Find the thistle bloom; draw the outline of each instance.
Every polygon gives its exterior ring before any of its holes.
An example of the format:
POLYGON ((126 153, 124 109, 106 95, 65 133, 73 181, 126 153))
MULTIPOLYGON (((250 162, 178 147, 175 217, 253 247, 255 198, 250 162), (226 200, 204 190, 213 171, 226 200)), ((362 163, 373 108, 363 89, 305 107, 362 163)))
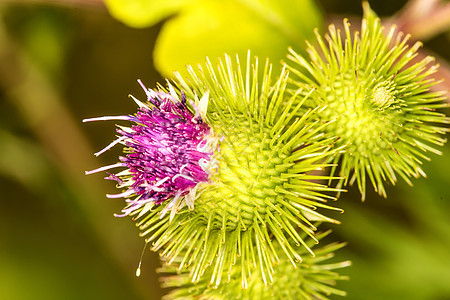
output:
MULTIPOLYGON (((123 167, 127 169, 115 174, 109 174, 108 179, 117 181, 118 187, 125 190, 122 194, 106 195, 110 198, 127 198, 128 205, 120 216, 125 216, 139 210, 141 215, 146 213, 154 205, 158 205, 168 201, 164 213, 171 209, 171 216, 185 205, 192 209, 194 205, 195 193, 200 184, 208 181, 209 174, 215 163, 212 157, 217 139, 213 138, 211 130, 202 118, 203 112, 198 109, 194 115, 188 108, 184 93, 179 100, 175 94, 157 92, 147 88, 139 81, 147 96, 147 105, 132 97, 139 106, 139 111, 133 116, 114 116, 86 119, 85 122, 103 120, 125 120, 135 123, 130 127, 118 127, 117 132, 120 137, 95 155, 99 155, 117 144, 124 144, 126 155, 119 158, 120 162, 116 164, 100 168, 86 173, 90 174, 108 169, 123 167)), ((199 102, 199 107, 203 107, 205 100, 199 102)))
MULTIPOLYGON (((404 36, 392 27, 386 36, 378 18, 365 1, 364 6, 365 17, 362 22, 361 32, 356 32, 352 37, 348 21, 344 20, 344 34, 331 25, 325 41, 316 31, 318 48, 308 45, 309 59, 305 58, 291 50, 289 68, 294 75, 292 76, 294 85, 301 89, 315 88, 305 106, 309 107, 324 106, 316 116, 322 121, 337 120, 330 126, 325 128, 328 135, 341 137, 336 143, 337 146, 346 146, 346 150, 333 158, 332 162, 339 165, 339 175, 345 178, 340 180, 338 187, 356 182, 364 200, 366 191, 366 181, 370 180, 376 192, 386 197, 384 185, 385 180, 395 185, 398 175, 411 185, 410 177, 426 176, 421 167, 422 160, 430 160, 425 152, 441 153, 436 146, 442 146, 447 140, 442 136, 449 130, 442 125, 449 123, 449 119, 443 114, 436 111, 447 106, 441 101, 445 98, 443 92, 431 92, 429 88, 437 82, 429 77, 436 71, 437 65, 430 65, 434 60, 430 56, 413 64, 412 60, 417 54, 417 50, 422 45, 418 42, 411 47, 407 44, 409 36, 404 36)), ((337 171, 337 167, 333 167, 332 173, 337 171)))
POLYGON ((188 269, 190 280, 195 283, 207 277, 213 286, 220 286, 223 276, 230 277, 232 273, 239 277, 243 288, 248 288, 248 279, 257 269, 265 286, 274 280, 274 265, 285 259, 296 269, 305 252, 314 255, 310 245, 317 242, 315 221, 338 222, 322 214, 323 209, 340 210, 325 203, 329 199, 334 200, 337 190, 322 183, 331 177, 312 172, 328 167, 324 160, 338 150, 331 150, 335 137, 323 137, 322 128, 333 122, 322 122, 311 119, 317 109, 298 114, 307 96, 285 96, 288 74, 284 67, 278 80, 271 82, 271 65, 267 62, 263 71, 259 72, 257 58, 253 64, 249 56, 244 73, 237 57, 235 64, 228 55, 224 61, 220 60, 217 67, 213 67, 209 61, 197 71, 189 67, 190 76, 185 79, 179 75, 165 87, 159 86, 158 91, 146 90, 148 103, 142 103, 135 99, 140 108, 136 116, 94 118, 89 120, 104 120, 115 119, 135 122, 131 128, 118 127, 119 138, 112 144, 123 143, 127 155, 117 164, 92 171, 96 172, 115 167, 126 167, 125 171, 107 177, 117 181, 124 192, 112 197, 125 197, 129 203, 122 213, 132 216, 154 251, 159 251, 169 264, 179 260, 178 269, 188 269))

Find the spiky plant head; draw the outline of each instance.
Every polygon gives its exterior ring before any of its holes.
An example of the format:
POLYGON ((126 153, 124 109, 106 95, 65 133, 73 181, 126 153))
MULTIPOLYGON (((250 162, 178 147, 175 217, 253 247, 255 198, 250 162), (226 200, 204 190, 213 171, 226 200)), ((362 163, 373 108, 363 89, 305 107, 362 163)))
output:
MULTIPOLYGON (((442 125, 449 123, 449 118, 435 110, 448 106, 442 102, 445 92, 431 92, 430 88, 437 82, 429 76, 435 73, 437 68, 432 57, 427 57, 417 62, 413 61, 422 43, 418 42, 412 46, 408 45, 409 37, 397 32, 395 27, 391 28, 387 34, 379 19, 365 2, 361 31, 351 34, 349 21, 345 20, 343 33, 333 25, 329 26, 329 31, 324 40, 316 31, 317 47, 308 44, 309 58, 302 57, 291 49, 288 64, 291 71, 294 85, 303 89, 316 88, 306 103, 306 107, 327 106, 318 112, 317 117, 323 121, 337 120, 325 129, 332 136, 338 136, 337 146, 347 146, 346 150, 335 157, 333 162, 339 165, 339 175, 346 178, 340 180, 338 187, 356 182, 364 200, 366 191, 366 181, 370 181, 376 192, 386 197, 384 183, 387 181, 395 185, 398 175, 411 185, 410 177, 426 176, 421 166, 423 160, 429 160, 426 152, 441 154, 437 147, 442 145, 447 141, 442 135, 449 130, 442 125)), ((338 169, 334 166, 333 173, 338 169)))
POLYGON ((213 270, 206 273, 214 286, 221 284, 223 272, 230 272, 239 260, 243 288, 247 287, 249 275, 257 269, 266 284, 273 283, 273 264, 287 258, 294 267, 302 260, 303 249, 314 255, 306 240, 311 239, 316 242, 314 221, 338 222, 322 214, 323 209, 340 210, 325 203, 328 199, 335 200, 336 189, 325 185, 331 177, 315 172, 329 166, 324 161, 337 150, 331 150, 334 137, 324 138, 323 128, 332 122, 320 122, 310 118, 318 108, 299 114, 300 109, 307 96, 286 95, 288 72, 284 68, 279 79, 272 82, 270 63, 266 63, 263 72, 259 71, 257 58, 252 65, 250 54, 243 71, 237 57, 234 63, 228 55, 214 67, 209 61, 196 70, 189 68, 190 76, 185 79, 179 75, 164 87, 160 85, 156 91, 145 88, 148 101, 144 103, 134 98, 140 107, 137 115, 129 116, 95 118, 89 120, 121 119, 133 122, 133 127, 118 127, 118 139, 105 149, 119 143, 125 145, 125 156, 116 164, 95 170, 93 172, 120 166, 126 169, 107 178, 116 180, 124 192, 109 197, 124 197, 128 203, 122 215, 131 215, 154 250, 159 252, 171 262, 183 255, 179 268, 189 268, 192 282, 199 282, 210 265, 213 270), (300 236, 299 232, 305 232, 306 236, 300 236))
MULTIPOLYGON (((164 265, 158 271, 164 275, 161 279, 162 287, 173 288, 164 298, 168 300, 175 299, 214 299, 218 300, 235 299, 289 299, 296 300, 327 299, 332 295, 345 296, 346 293, 334 287, 337 281, 347 279, 347 277, 338 274, 337 270, 350 265, 349 261, 335 262, 329 262, 334 256, 334 252, 344 246, 344 243, 333 243, 314 249, 315 257, 308 256, 304 249, 301 254, 306 254, 304 261, 296 269, 289 261, 283 260, 274 267, 274 284, 269 286, 264 285, 263 274, 258 269, 253 273, 247 289, 242 289, 240 282, 241 274, 239 258, 237 264, 233 266, 230 273, 223 275, 227 277, 227 283, 214 287, 207 279, 203 279, 194 285, 191 281, 189 272, 184 270, 180 271, 173 265, 164 265)), ((328 232, 316 234, 318 239, 323 238, 328 232)), ((308 246, 314 247, 312 240, 308 240, 308 246)), ((182 256, 178 256, 178 263, 182 260, 182 256)), ((211 267, 205 272, 213 272, 211 267)), ((274 247, 280 248, 280 244, 274 247)))

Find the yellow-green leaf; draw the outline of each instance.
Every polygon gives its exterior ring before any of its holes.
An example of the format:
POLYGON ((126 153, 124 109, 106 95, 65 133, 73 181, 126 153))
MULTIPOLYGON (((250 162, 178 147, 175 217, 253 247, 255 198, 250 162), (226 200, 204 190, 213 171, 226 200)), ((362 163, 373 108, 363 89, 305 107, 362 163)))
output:
POLYGON ((216 1, 206 0, 185 8, 179 15, 165 23, 159 36, 154 51, 155 67, 165 76, 171 76, 173 71, 177 70, 183 72, 187 64, 194 65, 205 61, 206 56, 212 58, 219 57, 226 53, 231 55, 238 54, 244 57, 249 49, 255 55, 263 59, 270 58, 272 62, 278 62, 285 57, 289 46, 299 49, 305 49, 305 39, 312 38, 314 27, 320 27, 322 20, 318 9, 312 0, 282 0, 278 1, 260 0, 228 0, 216 1))
POLYGON ((151 26, 176 13, 187 4, 194 1, 182 0, 105 0, 105 3, 111 15, 122 22, 129 26, 138 28, 151 26))

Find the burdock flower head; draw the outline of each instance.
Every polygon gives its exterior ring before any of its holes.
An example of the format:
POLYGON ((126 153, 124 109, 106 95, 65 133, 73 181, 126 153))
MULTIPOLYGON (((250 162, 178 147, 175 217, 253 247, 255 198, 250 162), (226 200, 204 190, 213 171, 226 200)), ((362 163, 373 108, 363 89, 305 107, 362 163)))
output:
POLYGON ((381 195, 386 196, 384 185, 385 180, 395 185, 398 175, 411 185, 409 177, 426 176, 421 166, 423 160, 430 160, 425 152, 441 153, 436 146, 442 146, 446 140, 442 135, 449 130, 441 125, 449 123, 449 118, 435 110, 447 106, 441 101, 445 98, 443 92, 430 92, 430 88, 437 82, 429 77, 436 71, 437 65, 430 65, 435 59, 428 57, 413 63, 421 43, 417 42, 412 47, 408 45, 409 36, 404 36, 392 26, 387 35, 375 14, 365 1, 361 32, 351 34, 349 21, 345 20, 343 34, 331 24, 325 40, 316 32, 318 48, 308 45, 309 59, 305 58, 291 50, 289 69, 295 74, 293 83, 302 89, 315 88, 305 107, 326 106, 317 115, 322 121, 337 120, 326 129, 327 134, 341 138, 336 142, 337 146, 346 146, 346 151, 339 154, 332 161, 340 166, 333 168, 333 172, 339 168, 341 178, 339 187, 356 181, 364 200, 366 189, 366 181, 370 181, 377 192, 381 195))
POLYGON ((305 251, 314 256, 310 245, 317 242, 314 221, 338 222, 322 214, 323 209, 339 210, 325 203, 327 199, 336 199, 333 193, 338 191, 323 184, 331 178, 317 171, 329 166, 323 161, 338 150, 331 150, 335 137, 324 137, 323 128, 334 121, 321 122, 310 118, 320 107, 300 113, 302 104, 309 96, 289 95, 285 93, 288 75, 284 68, 278 80, 272 82, 271 65, 267 62, 263 70, 259 70, 257 58, 253 64, 249 55, 244 73, 237 58, 235 63, 227 56, 215 67, 209 62, 195 70, 191 67, 187 79, 180 76, 155 90, 144 88, 148 100, 144 104, 133 98, 139 106, 139 111, 134 116, 105 117, 86 120, 121 120, 133 122, 131 127, 118 127, 119 138, 100 152, 101 153, 119 143, 124 145, 125 156, 121 157, 119 163, 94 170, 89 173, 115 168, 125 169, 108 177, 116 181, 123 192, 109 197, 124 197, 128 203, 122 214, 132 216, 153 249, 165 257, 168 263, 177 263, 179 270, 186 269, 192 282, 199 282, 205 275, 212 286, 219 286, 224 278, 239 277, 242 287, 247 288, 249 275, 256 270, 264 285, 274 281, 274 265, 285 259, 295 268, 301 261, 305 251))
POLYGON ((128 127, 119 126, 117 130, 118 138, 95 155, 99 155, 119 143, 127 146, 124 150, 127 156, 122 156, 119 163, 103 167, 85 173, 89 174, 115 168, 125 167, 125 170, 115 174, 109 174, 108 179, 117 181, 119 188, 126 190, 120 194, 106 195, 110 198, 126 198, 128 205, 120 216, 125 216, 137 211, 142 215, 149 211, 153 205, 166 204, 162 216, 171 209, 171 219, 176 212, 186 205, 192 209, 196 195, 196 191, 201 183, 208 181, 209 174, 215 165, 215 161, 212 157, 217 141, 208 125, 203 122, 207 103, 208 93, 199 101, 192 102, 190 106, 195 108, 195 113, 189 110, 185 95, 181 94, 179 99, 175 92, 169 93, 148 89, 139 81, 147 96, 147 105, 131 96, 139 107, 139 111, 133 116, 113 116, 85 119, 84 122, 104 120, 124 120, 133 122, 134 126, 128 127))

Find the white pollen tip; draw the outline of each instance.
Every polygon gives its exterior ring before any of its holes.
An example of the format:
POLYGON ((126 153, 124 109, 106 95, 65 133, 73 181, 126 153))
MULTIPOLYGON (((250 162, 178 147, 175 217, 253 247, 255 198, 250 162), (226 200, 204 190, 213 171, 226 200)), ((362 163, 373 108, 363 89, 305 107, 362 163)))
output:
POLYGON ((129 97, 140 107, 145 107, 146 105, 132 95, 131 94, 127 96, 129 97))
POLYGON ((98 117, 83 119, 82 121, 83 123, 97 121, 117 120, 126 120, 128 121, 132 118, 129 116, 105 116, 103 117, 98 117))
POLYGON ((180 99, 179 99, 177 94, 174 88, 170 83, 168 80, 167 83, 169 90, 170 95, 174 98, 179 102, 180 102, 180 99))
POLYGON ((209 91, 207 91, 202 97, 199 102, 198 105, 199 112, 201 117, 204 118, 206 118, 207 108, 208 108, 209 96, 209 91))
POLYGON ((111 199, 118 198, 124 198, 128 197, 132 195, 136 192, 134 189, 130 189, 122 193, 116 194, 106 194, 106 197, 111 199))
POLYGON ((137 79, 137 81, 144 91, 147 92, 148 90, 145 85, 144 85, 140 79, 137 79))
POLYGON ((89 171, 85 171, 85 174, 88 175, 103 171, 118 167, 124 167, 127 165, 123 163, 117 163, 115 164, 102 167, 89 171))
POLYGON ((97 157, 103 153, 107 151, 113 147, 117 144, 125 140, 127 138, 125 137, 119 137, 119 138, 115 140, 108 145, 106 147, 99 151, 93 154, 97 157))

